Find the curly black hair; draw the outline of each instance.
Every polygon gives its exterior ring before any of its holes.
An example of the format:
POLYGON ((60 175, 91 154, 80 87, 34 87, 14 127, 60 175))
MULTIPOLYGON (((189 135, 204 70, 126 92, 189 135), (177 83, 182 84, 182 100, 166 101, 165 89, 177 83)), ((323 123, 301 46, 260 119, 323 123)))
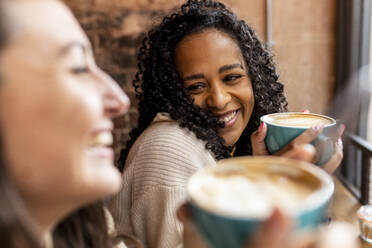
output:
POLYGON ((183 86, 183 82, 175 66, 175 51, 179 42, 189 35, 203 30, 212 28, 227 33, 239 46, 245 61, 254 91, 255 105, 249 122, 243 133, 236 144, 235 155, 248 155, 252 153, 250 137, 253 131, 258 128, 261 116, 270 113, 287 111, 287 101, 284 94, 284 86, 279 82, 272 56, 250 26, 245 21, 241 20, 222 3, 211 0, 188 0, 185 4, 163 19, 161 23, 150 30, 144 39, 138 55, 138 69, 133 84, 139 104, 139 112, 138 125, 130 133, 130 138, 125 149, 121 151, 118 168, 123 169, 128 152, 135 141, 139 136, 149 125, 158 112, 168 112, 172 118, 178 121, 179 125, 186 128, 195 133, 199 139, 206 141, 206 148, 213 152, 217 159, 230 157, 231 147, 225 146, 223 138, 218 135, 217 127, 223 125, 208 111, 200 108, 194 104, 191 97, 183 86))

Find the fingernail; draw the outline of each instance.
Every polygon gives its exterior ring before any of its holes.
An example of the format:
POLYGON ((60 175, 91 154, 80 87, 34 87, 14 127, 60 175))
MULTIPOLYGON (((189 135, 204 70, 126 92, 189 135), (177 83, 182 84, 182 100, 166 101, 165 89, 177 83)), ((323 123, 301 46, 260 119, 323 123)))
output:
POLYGON ((261 122, 259 129, 259 132, 261 132, 265 124, 263 123, 265 122, 261 122))
POLYGON ((302 110, 302 112, 307 113, 311 112, 307 109, 303 109, 305 110, 302 110))

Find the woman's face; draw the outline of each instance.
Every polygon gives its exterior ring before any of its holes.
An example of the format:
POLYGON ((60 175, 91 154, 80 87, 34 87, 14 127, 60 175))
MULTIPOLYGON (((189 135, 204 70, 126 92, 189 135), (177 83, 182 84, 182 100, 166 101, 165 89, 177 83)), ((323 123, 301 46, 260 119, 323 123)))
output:
POLYGON ((251 81, 248 75, 246 66, 240 49, 234 40, 226 33, 213 29, 208 29, 201 32, 189 35, 180 42, 176 49, 176 66, 184 82, 184 86, 194 100, 195 104, 204 109, 210 110, 215 116, 225 123, 225 127, 218 129, 219 135, 223 138, 228 146, 234 145, 242 134, 250 119, 254 105, 254 96, 251 81))
POLYGON ((77 203, 81 204, 117 192, 121 184, 120 174, 113 165, 113 150, 109 147, 112 143, 111 133, 113 126, 111 119, 127 111, 129 104, 128 98, 111 78, 96 66, 89 41, 74 18, 64 5, 56 1, 34 0, 8 1, 5 7, 8 26, 11 32, 5 48, 0 51, 0 121, 3 145, 10 173, 27 204, 47 203, 47 207, 58 206, 62 208, 77 203))

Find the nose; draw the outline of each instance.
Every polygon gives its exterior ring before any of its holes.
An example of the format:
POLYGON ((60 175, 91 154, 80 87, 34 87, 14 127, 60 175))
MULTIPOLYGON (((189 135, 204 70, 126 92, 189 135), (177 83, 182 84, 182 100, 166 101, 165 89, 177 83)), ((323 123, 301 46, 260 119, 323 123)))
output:
POLYGON ((114 80, 108 75, 104 72, 99 69, 98 73, 103 83, 103 89, 102 93, 104 113, 111 118, 119 117, 127 112, 129 108, 130 104, 129 98, 114 80))
POLYGON ((227 90, 222 84, 223 83, 215 83, 210 87, 210 91, 208 96, 207 99, 207 104, 208 108, 220 110, 224 109, 226 107, 227 103, 231 101, 231 96, 227 90))

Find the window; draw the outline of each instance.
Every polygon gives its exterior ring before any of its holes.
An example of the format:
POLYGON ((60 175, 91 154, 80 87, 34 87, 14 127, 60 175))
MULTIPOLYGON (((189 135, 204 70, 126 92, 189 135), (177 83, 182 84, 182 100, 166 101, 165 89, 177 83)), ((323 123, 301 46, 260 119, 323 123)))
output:
POLYGON ((345 133, 346 139, 344 143, 344 160, 342 166, 338 172, 338 175, 352 191, 364 203, 368 203, 370 189, 369 191, 370 165, 370 160, 372 156, 372 123, 372 106, 369 88, 370 81, 372 83, 369 63, 371 59, 370 51, 371 43, 371 4, 369 0, 352 0, 348 1, 338 1, 339 9, 337 47, 336 95, 334 104, 333 113, 336 117, 346 124, 347 132, 345 133))

